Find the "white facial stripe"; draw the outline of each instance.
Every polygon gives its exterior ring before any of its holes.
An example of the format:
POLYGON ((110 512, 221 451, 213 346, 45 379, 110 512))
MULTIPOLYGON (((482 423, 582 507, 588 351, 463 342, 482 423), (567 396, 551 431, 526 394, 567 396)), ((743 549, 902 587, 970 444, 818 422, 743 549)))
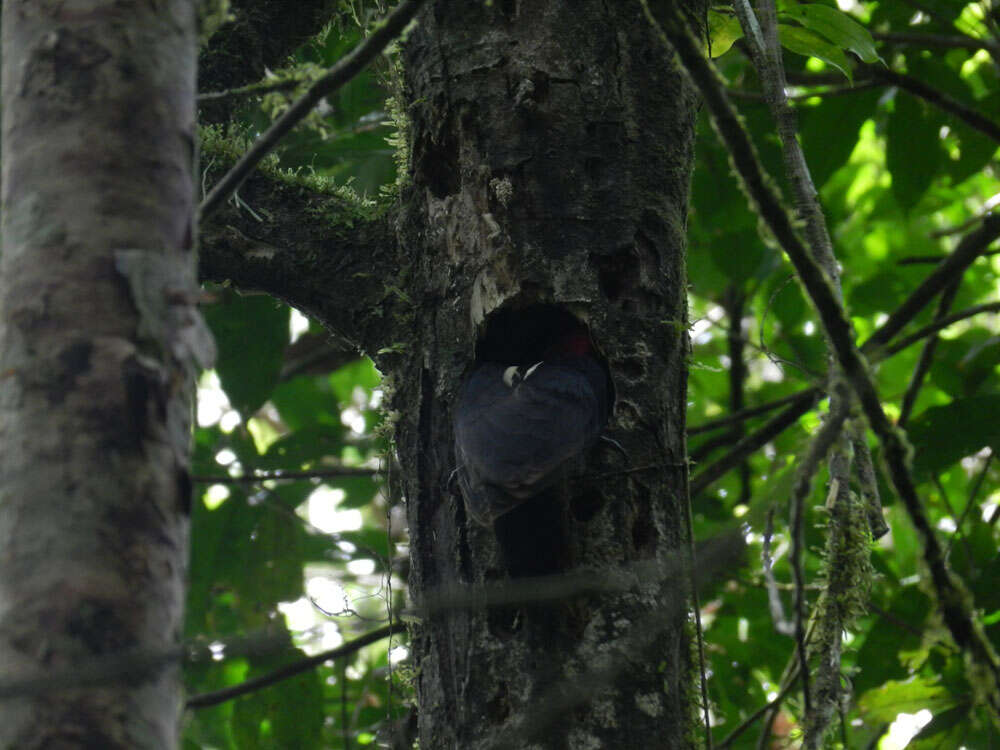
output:
POLYGON ((511 366, 506 368, 503 375, 503 381, 507 386, 513 388, 515 376, 519 378, 519 369, 515 366, 511 366))
POLYGON ((544 363, 540 361, 531 366, 524 374, 524 379, 527 379, 537 368, 544 363))

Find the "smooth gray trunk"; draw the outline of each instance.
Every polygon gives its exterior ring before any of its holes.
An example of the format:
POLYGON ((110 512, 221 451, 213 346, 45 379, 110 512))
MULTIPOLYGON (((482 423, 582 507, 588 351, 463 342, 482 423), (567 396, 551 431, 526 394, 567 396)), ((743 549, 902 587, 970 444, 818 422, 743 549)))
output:
POLYGON ((0 703, 0 748, 173 748, 177 743, 180 696, 177 646, 182 615, 189 501, 188 450, 192 376, 211 351, 194 308, 194 107, 196 28, 195 1, 41 0, 3 3, 3 255, 0 270, 0 662, 6 697, 0 703))

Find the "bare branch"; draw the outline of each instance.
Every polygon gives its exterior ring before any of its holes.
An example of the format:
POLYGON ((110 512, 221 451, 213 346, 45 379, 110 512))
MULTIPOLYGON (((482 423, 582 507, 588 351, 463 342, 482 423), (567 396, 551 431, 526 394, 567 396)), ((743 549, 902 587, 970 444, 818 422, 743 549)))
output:
POLYGON ((884 518, 877 480, 870 450, 865 439, 863 427, 852 422, 850 433, 854 456, 853 464, 865 505, 869 528, 873 539, 877 540, 884 536, 890 530, 884 518))
MULTIPOLYGON (((883 85, 896 86, 909 94, 925 101, 943 112, 960 120, 969 126, 996 141, 1000 141, 1000 125, 989 118, 945 93, 912 76, 876 65, 858 65, 855 77, 855 86, 875 81, 883 85)), ((824 85, 839 85, 843 80, 843 75, 839 73, 796 73, 788 76, 790 82, 797 85, 813 86, 824 85)))
POLYGON ((820 394, 818 390, 809 389, 797 395, 791 405, 755 432, 742 439, 731 451, 696 474, 691 478, 691 496, 696 496, 734 467, 739 465, 745 458, 755 452, 782 432, 813 407, 820 394))
MULTIPOLYGON (((872 80, 858 82, 852 85, 828 86, 787 96, 788 101, 803 101, 819 97, 827 98, 850 95, 885 86, 882 82, 872 80)), ((766 97, 762 92, 733 88, 727 88, 729 95, 735 98, 753 101, 765 101, 766 97)))
POLYGON ((198 104, 209 103, 217 103, 275 92, 293 90, 303 82, 293 79, 278 81, 264 81, 230 89, 224 91, 208 92, 197 95, 198 104))
POLYGON ((913 333, 895 341, 885 348, 885 356, 891 356, 919 341, 938 332, 954 323, 985 313, 1000 313, 1000 303, 987 303, 968 308, 939 318, 932 323, 919 329, 913 333))
POLYGON ((769 412, 797 401, 809 393, 816 395, 820 392, 818 388, 811 388, 753 407, 747 408, 718 419, 708 421, 699 425, 689 428, 687 432, 688 436, 696 435, 729 426, 769 412))
POLYGON ((265 472, 239 476, 219 475, 194 475, 190 478, 195 482, 210 484, 250 484, 268 481, 288 481, 308 479, 331 478, 350 476, 361 476, 372 477, 379 473, 377 469, 362 467, 343 466, 331 469, 321 469, 305 471, 283 471, 265 472))
MULTIPOLYGON (((925 342, 901 402, 900 414, 896 422, 899 427, 905 427, 924 382, 925 377, 933 362, 938 339, 936 332, 929 335, 925 342)), ((947 316, 960 287, 958 279, 944 290, 938 301, 938 305, 935 315, 935 323, 947 316)))
POLYGON ((924 100, 946 113, 951 115, 995 141, 1000 142, 1000 125, 945 93, 912 76, 877 66, 868 66, 868 70, 874 78, 896 86, 913 96, 924 100))
POLYGON ((371 644, 407 630, 405 623, 395 622, 367 633, 341 646, 286 665, 269 673, 223 689, 189 697, 184 706, 188 709, 198 709, 216 705, 262 689, 314 668, 328 661, 333 661, 350 655, 371 644))
POLYGON ((927 48, 967 49, 972 51, 985 50, 996 58, 1000 59, 1000 47, 993 40, 977 38, 964 35, 950 35, 914 32, 891 32, 885 33, 873 32, 872 35, 875 40, 892 44, 911 45, 927 48))
POLYGON ((963 237, 953 252, 940 262, 937 267, 908 297, 889 317, 886 321, 861 347, 861 351, 867 354, 886 344, 908 323, 939 293, 962 274, 1000 235, 1000 212, 984 218, 981 226, 974 231, 963 237))

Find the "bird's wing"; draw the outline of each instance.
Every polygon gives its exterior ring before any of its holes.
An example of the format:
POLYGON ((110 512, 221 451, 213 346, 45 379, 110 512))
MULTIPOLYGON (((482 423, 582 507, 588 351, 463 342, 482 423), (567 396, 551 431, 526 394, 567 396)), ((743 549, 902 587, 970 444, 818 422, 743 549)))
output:
POLYGON ((498 486, 515 497, 528 498, 553 481, 561 465, 588 447, 597 437, 603 424, 598 397, 587 377, 578 368, 545 363, 513 389, 505 385, 502 378, 504 367, 485 363, 472 374, 463 387, 456 412, 455 431, 460 463, 483 483, 498 486))

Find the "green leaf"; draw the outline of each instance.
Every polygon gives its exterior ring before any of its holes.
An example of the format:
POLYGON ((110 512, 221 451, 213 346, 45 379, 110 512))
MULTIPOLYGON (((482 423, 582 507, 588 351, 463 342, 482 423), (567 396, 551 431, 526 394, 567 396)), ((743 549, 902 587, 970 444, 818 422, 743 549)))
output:
POLYGON ((338 534, 338 540, 346 541, 356 545, 358 549, 354 556, 360 558, 370 555, 375 558, 376 562, 387 561, 391 555, 390 543, 387 532, 383 529, 363 528, 356 531, 346 531, 338 534))
POLYGON ((841 71, 849 81, 853 82, 852 68, 846 56, 840 48, 830 43, 813 31, 801 27, 779 24, 778 32, 780 41, 783 47, 792 52, 803 55, 817 58, 841 71))
POLYGON ((277 408, 285 424, 292 430, 297 430, 305 426, 320 423, 339 423, 340 410, 338 402, 330 387, 326 377, 300 376, 279 384, 272 393, 271 400, 277 408))
POLYGON ((908 671, 897 656, 903 651, 915 652, 922 647, 921 632, 928 613, 932 611, 933 603, 917 586, 906 586, 901 588, 891 602, 885 607, 886 615, 875 620, 857 653, 857 662, 864 667, 854 678, 855 689, 860 693, 873 689, 889 680, 902 680, 908 676, 908 671))
POLYGON ((304 590, 302 545, 305 534, 300 519, 292 514, 281 513, 277 509, 264 506, 260 511, 249 538, 242 541, 244 553, 242 566, 232 569, 233 583, 240 597, 240 607, 248 610, 268 611, 282 601, 293 601, 301 596, 304 590))
POLYGON ((743 37, 743 32, 738 20, 732 13, 724 13, 713 10, 708 10, 708 36, 710 43, 711 57, 715 58, 721 56, 730 49, 734 42, 743 37))
POLYGON ((970 705, 964 703, 934 715, 932 720, 919 731, 906 747, 912 750, 946 750, 963 747, 989 747, 994 736, 988 729, 984 736, 977 731, 970 705), (980 735, 975 739, 971 738, 980 735))
POLYGON ((709 245, 708 249, 715 266, 732 281, 743 284, 753 279, 766 277, 780 262, 780 256, 765 245, 754 230, 724 234, 715 237, 709 245))
POLYGON ((965 331, 960 338, 939 340, 934 363, 931 370, 931 378, 936 385, 952 397, 961 398, 995 390, 998 386, 997 366, 1000 362, 1000 340, 986 328, 977 327, 965 331))
POLYGON ((1000 393, 955 400, 946 405, 928 408, 910 423, 908 430, 910 440, 915 449, 914 468, 918 474, 925 477, 938 472, 988 445, 1000 451, 1000 393))
POLYGON ((817 4, 794 5, 786 10, 786 14, 799 22, 805 27, 821 35, 840 48, 851 51, 866 63, 873 63, 881 60, 875 48, 874 41, 868 30, 839 9, 817 4))
POLYGON ((268 449, 266 454, 258 459, 258 468, 277 469, 300 469, 304 464, 315 462, 325 457, 339 457, 344 444, 343 439, 345 428, 339 424, 317 424, 305 426, 274 442, 268 449))
POLYGON ((329 479, 326 483, 332 487, 342 488, 347 494, 338 504, 338 509, 351 509, 363 507, 371 503, 377 491, 377 485, 372 477, 360 476, 347 476, 329 479))
POLYGON ((205 308, 205 317, 216 339, 218 354, 216 368, 223 387, 232 405, 245 416, 251 415, 265 402, 278 381, 283 361, 283 352, 289 336, 289 308, 263 296, 241 296, 229 290, 222 290, 220 301, 205 308))
POLYGON ((859 130, 864 122, 875 114, 881 92, 873 90, 860 92, 845 96, 824 97, 818 105, 801 109, 802 117, 801 137, 810 172, 817 187, 822 187, 835 171, 846 164, 857 144, 859 130))
POLYGON ((915 713, 926 708, 936 713, 953 707, 957 702, 947 689, 939 685, 930 683, 919 677, 904 682, 888 681, 880 687, 867 691, 858 698, 858 706, 870 721, 893 722, 899 713, 915 713))
MULTIPOLYGON (((971 177, 979 174, 997 152, 998 144, 988 136, 957 119, 949 120, 949 126, 958 142, 959 150, 959 159, 947 161, 946 168, 954 184, 958 184, 971 177)), ((992 94, 977 103, 979 111, 985 113, 993 113, 1000 112, 1000 91, 994 91, 992 94)))
POLYGON ((359 387, 369 392, 380 384, 381 378, 371 359, 364 357, 349 363, 340 368, 329 377, 329 382, 338 401, 342 404, 346 405, 351 403, 355 387, 359 387))
MULTIPOLYGON (((323 747, 322 732, 324 717, 323 689, 317 670, 310 670, 278 684, 240 698, 235 705, 232 718, 234 733, 239 747, 281 750, 288 748, 303 750, 323 747)), ((260 660, 249 676, 255 677, 271 671, 281 665, 305 658, 305 654, 295 649, 282 652, 282 660, 271 659, 260 660)))
POLYGON ((892 190, 897 202, 907 212, 916 205, 937 176, 943 155, 939 137, 939 126, 936 118, 931 116, 925 104, 906 94, 897 94, 894 101, 895 107, 888 120, 886 164, 892 176, 892 190))

